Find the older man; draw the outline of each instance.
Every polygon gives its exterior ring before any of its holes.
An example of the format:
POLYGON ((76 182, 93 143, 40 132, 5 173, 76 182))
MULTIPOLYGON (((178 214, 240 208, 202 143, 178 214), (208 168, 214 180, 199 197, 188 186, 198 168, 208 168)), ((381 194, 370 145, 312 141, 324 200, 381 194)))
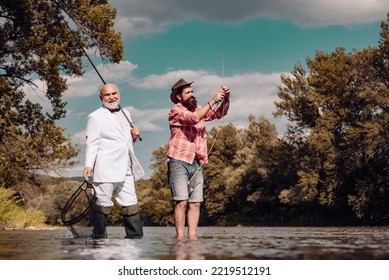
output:
POLYGON ((181 79, 173 85, 170 97, 171 101, 175 104, 171 109, 168 116, 171 134, 168 145, 168 178, 173 198, 176 202, 174 210, 174 217, 176 232, 176 237, 180 239, 184 238, 184 231, 186 216, 186 209, 188 206, 187 218, 189 239, 197 239, 197 230, 200 214, 200 205, 203 200, 203 176, 201 166, 208 161, 206 137, 205 121, 210 121, 224 117, 227 113, 229 108, 229 98, 230 92, 227 86, 222 86, 219 92, 214 95, 211 100, 203 106, 198 106, 191 83, 181 79), (220 106, 213 110, 214 105, 222 100, 220 106))
POLYGON ((135 188, 135 181, 144 176, 144 172, 135 155, 133 145, 140 135, 139 129, 132 126, 130 113, 126 110, 120 107, 120 93, 118 87, 114 84, 106 84, 101 87, 100 94, 100 99, 103 103, 101 107, 89 115, 87 119, 86 134, 86 152, 85 167, 83 173, 84 178, 88 178, 93 175, 93 184, 95 188, 97 200, 94 209, 94 221, 93 238, 102 238, 106 237, 107 216, 111 211, 113 205, 112 196, 114 194, 116 201, 121 207, 121 213, 123 220, 127 238, 144 236, 135 188))

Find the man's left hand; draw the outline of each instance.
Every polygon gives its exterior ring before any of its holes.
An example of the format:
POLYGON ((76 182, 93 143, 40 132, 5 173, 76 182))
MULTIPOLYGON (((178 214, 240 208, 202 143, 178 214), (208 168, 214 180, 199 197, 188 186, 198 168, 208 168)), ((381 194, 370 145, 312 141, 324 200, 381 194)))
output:
POLYGON ((222 85, 221 90, 222 88, 222 90, 225 94, 225 96, 224 97, 228 99, 230 95, 230 90, 226 85, 222 85))
POLYGON ((133 141, 133 142, 137 142, 136 141, 138 138, 140 134, 139 128, 137 127, 135 127, 131 129, 131 133, 133 141))

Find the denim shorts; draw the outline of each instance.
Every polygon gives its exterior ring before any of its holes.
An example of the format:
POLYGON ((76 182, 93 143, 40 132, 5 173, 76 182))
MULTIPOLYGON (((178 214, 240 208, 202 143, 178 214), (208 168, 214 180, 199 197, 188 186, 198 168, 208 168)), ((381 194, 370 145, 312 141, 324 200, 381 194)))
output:
POLYGON ((203 202, 203 174, 199 164, 196 160, 191 164, 189 164, 183 161, 170 158, 168 161, 168 180, 172 195, 174 200, 177 201, 187 200, 190 202, 203 202), (193 191, 189 192, 191 188, 193 191))

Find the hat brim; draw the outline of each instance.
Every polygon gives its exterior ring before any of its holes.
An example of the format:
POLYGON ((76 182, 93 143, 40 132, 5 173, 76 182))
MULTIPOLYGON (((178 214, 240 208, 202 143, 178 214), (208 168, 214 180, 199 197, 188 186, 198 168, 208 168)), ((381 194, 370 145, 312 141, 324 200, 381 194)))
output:
POLYGON ((185 87, 189 86, 195 81, 190 82, 182 85, 181 85, 178 87, 172 90, 171 95, 170 93, 170 98, 172 102, 176 104, 177 102, 178 104, 179 100, 177 97, 177 91, 182 88, 185 87))

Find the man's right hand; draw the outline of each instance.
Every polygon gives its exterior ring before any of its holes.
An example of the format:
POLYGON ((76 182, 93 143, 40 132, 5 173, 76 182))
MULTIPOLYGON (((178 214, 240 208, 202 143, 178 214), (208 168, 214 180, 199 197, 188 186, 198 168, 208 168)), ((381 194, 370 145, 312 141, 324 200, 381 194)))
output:
POLYGON ((83 171, 83 176, 85 180, 88 180, 92 175, 93 174, 92 169, 91 167, 85 167, 83 171))
POLYGON ((215 103, 216 103, 223 100, 225 95, 225 92, 224 91, 220 91, 219 92, 218 91, 212 99, 214 104, 215 103))

